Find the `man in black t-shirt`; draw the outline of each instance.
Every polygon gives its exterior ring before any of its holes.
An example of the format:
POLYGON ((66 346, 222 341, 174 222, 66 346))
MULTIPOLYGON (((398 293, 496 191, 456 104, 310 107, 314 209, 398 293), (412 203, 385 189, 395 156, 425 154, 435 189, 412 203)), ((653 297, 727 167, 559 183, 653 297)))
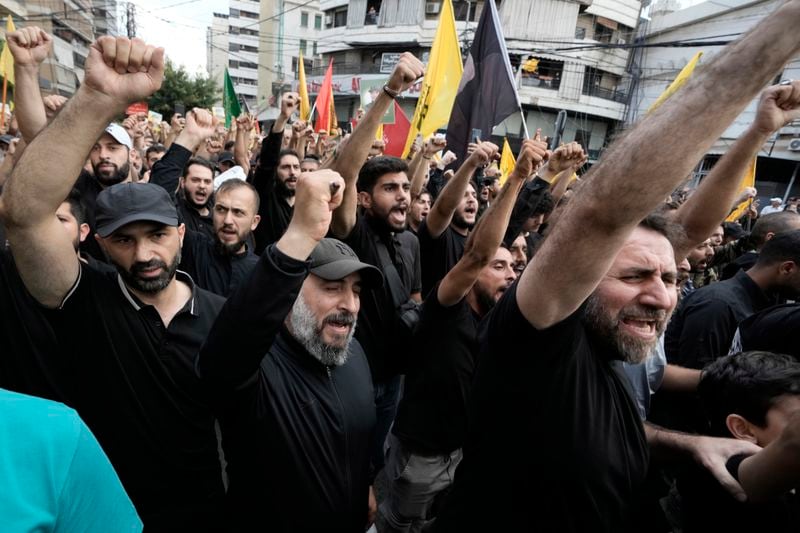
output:
MULTIPOLYGON (((478 351, 478 321, 485 316, 516 278, 509 251, 499 246, 507 225, 517 194, 536 165, 547 153, 547 144, 540 141, 525 141, 514 171, 509 176, 506 185, 476 226, 467 243, 467 252, 430 294, 423 305, 420 320, 411 349, 411 360, 405 378, 403 394, 392 431, 387 440, 388 456, 386 475, 389 482, 386 498, 381 505, 381 515, 387 523, 382 531, 419 531, 425 522, 433 518, 432 509, 437 498, 450 484, 461 457, 461 448, 466 431, 466 405, 478 351)), ((490 143, 481 143, 469 158, 481 165, 493 159, 499 148, 490 143)))
MULTIPOLYGON (((669 99, 612 147, 577 194, 518 281, 504 295, 488 317, 470 399, 468 433, 453 488, 433 527, 434 532, 522 530, 620 532, 630 527, 630 507, 648 468, 648 441, 619 361, 639 362, 653 349, 677 301, 677 272, 669 225, 660 217, 648 216, 692 169, 696 162, 781 65, 800 50, 799 36, 776 41, 774 37, 792 29, 800 20, 800 2, 791 2, 763 20, 760 26, 720 54, 682 89, 680 100, 669 99), (759 64, 745 81, 737 72, 743 60, 759 64)), ((652 437, 650 444, 657 447, 665 441, 652 437)), ((779 98, 791 99, 791 88, 779 98)))
POLYGON ((395 413, 400 390, 400 377, 407 359, 409 347, 398 341, 396 303, 406 304, 410 298, 420 302, 420 268, 419 245, 416 237, 405 230, 407 213, 410 200, 410 184, 405 161, 389 157, 375 157, 365 163, 381 118, 392 102, 392 98, 412 85, 425 72, 422 63, 410 53, 404 53, 395 67, 384 90, 378 96, 331 167, 340 173, 346 184, 342 205, 334 212, 331 227, 332 235, 349 244, 363 262, 379 267, 388 279, 383 288, 362 293, 356 337, 362 345, 370 364, 375 390, 377 424, 371 452, 372 465, 377 469, 383 465, 382 447, 395 413), (358 214, 358 203, 363 207, 363 214, 358 214), (395 284, 390 280, 390 276, 396 277, 395 284))
POLYGON ((793 532, 800 530, 800 496, 792 490, 800 487, 800 457, 793 448, 800 433, 800 363, 789 356, 765 352, 744 352, 718 359, 704 369, 698 390, 709 425, 710 434, 749 441, 765 448, 752 456, 733 456, 726 465, 733 476, 739 481, 748 497, 748 502, 737 501, 705 472, 694 469, 678 478, 683 520, 683 530, 687 532, 725 531, 730 533, 764 531, 772 533, 793 532))
POLYGON ((92 45, 82 85, 49 126, 40 132, 23 153, 3 194, 3 210, 11 249, 23 282, 31 296, 41 304, 59 343, 59 353, 51 355, 69 362, 74 372, 58 376, 74 394, 71 402, 103 446, 147 528, 156 531, 212 531, 220 528, 223 487, 213 418, 205 391, 193 370, 194 359, 224 300, 194 286, 190 278, 176 270, 183 231, 173 201, 159 185, 124 183, 108 187, 97 196, 96 237, 118 271, 112 274, 80 263, 74 251, 73 242, 54 215, 93 145, 110 119, 123 112, 130 102, 144 100, 160 87, 164 69, 164 52, 137 40, 104 36, 92 45))
POLYGON ((795 303, 772 306, 751 316, 740 323, 731 348, 732 353, 743 351, 760 350, 791 355, 800 362, 800 304, 795 303))

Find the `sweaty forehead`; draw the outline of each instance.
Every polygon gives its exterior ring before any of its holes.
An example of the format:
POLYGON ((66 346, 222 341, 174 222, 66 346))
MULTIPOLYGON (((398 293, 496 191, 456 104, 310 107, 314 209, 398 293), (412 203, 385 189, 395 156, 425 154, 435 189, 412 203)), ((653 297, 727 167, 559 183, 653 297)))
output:
POLYGON ((610 271, 618 271, 623 269, 634 268, 653 270, 658 270, 662 272, 677 272, 673 247, 667 238, 656 232, 638 227, 628 239, 616 257, 610 271))

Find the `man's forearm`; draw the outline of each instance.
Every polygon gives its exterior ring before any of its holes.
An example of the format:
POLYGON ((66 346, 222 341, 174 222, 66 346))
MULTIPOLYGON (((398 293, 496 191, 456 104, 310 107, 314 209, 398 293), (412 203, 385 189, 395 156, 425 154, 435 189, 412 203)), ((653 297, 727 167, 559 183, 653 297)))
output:
POLYGON ((676 251, 676 257, 683 257, 694 247, 705 240, 729 213, 730 207, 736 198, 742 179, 748 167, 769 135, 757 131, 751 127, 742 135, 719 161, 697 189, 675 214, 675 221, 682 225, 686 233, 686 240, 676 251))
POLYGON ((15 112, 22 138, 29 143, 47 124, 47 118, 39 86, 39 67, 15 65, 14 71, 16 84, 15 89, 15 112))
POLYGON ((58 207, 68 195, 91 149, 106 126, 123 109, 82 86, 66 104, 54 121, 36 136, 20 159, 11 178, 4 189, 4 202, 7 223, 21 225, 37 222, 47 217, 52 217, 58 207))
POLYGON ((511 173, 496 199, 482 216, 468 240, 467 248, 471 247, 473 252, 482 257, 487 257, 487 264, 501 243, 509 221, 518 194, 525 182, 524 178, 511 173))

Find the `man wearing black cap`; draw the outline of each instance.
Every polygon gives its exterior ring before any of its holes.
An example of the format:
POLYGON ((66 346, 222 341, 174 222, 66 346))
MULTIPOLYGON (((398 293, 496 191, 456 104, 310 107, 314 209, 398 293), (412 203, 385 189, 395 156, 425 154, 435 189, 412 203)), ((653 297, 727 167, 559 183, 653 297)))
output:
POLYGON ((217 168, 220 173, 226 172, 236 165, 235 159, 233 153, 226 151, 220 153, 217 159, 217 168))
POLYGON ((301 175, 296 188, 297 206, 287 230, 280 240, 266 249, 247 284, 233 294, 223 308, 206 341, 196 364, 200 375, 214 393, 218 405, 226 408, 221 420, 229 480, 229 519, 236 524, 235 531, 252 530, 258 523, 272 531, 363 531, 373 510, 369 472, 369 444, 375 421, 371 375, 364 352, 353 338, 362 290, 382 286, 380 270, 360 261, 352 249, 338 240, 325 238, 333 209, 341 202, 344 180, 330 169, 301 175))
POLYGON ((224 300, 194 286, 189 277, 176 273, 184 231, 171 198, 163 188, 154 185, 125 183, 103 189, 97 197, 95 235, 119 273, 107 273, 79 263, 71 239, 55 215, 88 154, 110 119, 123 112, 130 102, 143 100, 159 88, 163 78, 164 52, 136 39, 103 37, 91 46, 84 83, 51 124, 37 135, 20 159, 4 191, 0 208, 5 218, 11 249, 27 291, 42 305, 62 351, 52 354, 60 365, 69 360, 71 372, 55 376, 75 392, 71 402, 102 445, 149 531, 210 531, 219 530, 223 489, 213 417, 202 387, 193 370, 194 359, 224 300))

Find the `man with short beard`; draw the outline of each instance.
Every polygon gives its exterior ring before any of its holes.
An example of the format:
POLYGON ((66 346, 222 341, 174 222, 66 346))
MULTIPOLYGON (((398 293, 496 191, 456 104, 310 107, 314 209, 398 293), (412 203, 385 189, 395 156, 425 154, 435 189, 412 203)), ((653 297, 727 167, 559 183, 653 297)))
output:
MULTIPOLYGON (((669 225, 649 215, 675 189, 706 151, 774 74, 800 50, 800 36, 790 31, 800 22, 800 1, 793 0, 782 5, 747 34, 722 51, 681 89, 681 98, 668 100, 609 148, 545 240, 517 283, 507 290, 488 317, 470 398, 469 428, 454 485, 433 526, 432 532, 497 531, 621 532, 631 530, 631 508, 648 471, 649 447, 660 453, 672 438, 663 431, 644 428, 618 361, 641 361, 654 346, 677 302, 677 269, 669 225), (752 65, 747 77, 740 76, 740 64, 752 65)), ((785 103, 792 98, 782 93, 777 101, 785 103)))
MULTIPOLYGON (((213 417, 204 388, 193 371, 194 360, 224 300, 195 286, 189 277, 177 271, 184 230, 169 194, 153 184, 122 183, 104 188, 96 197, 96 237, 119 273, 106 273, 79 262, 72 240, 54 214, 71 188, 75 176, 111 118, 122 113, 131 102, 145 100, 160 87, 164 70, 164 52, 137 39, 103 36, 91 46, 82 85, 49 126, 40 131, 20 158, 4 190, 1 210, 6 222, 11 249, 26 289, 42 306, 59 343, 59 350, 50 354, 57 370, 67 361, 70 370, 51 376, 56 383, 70 390, 72 404, 100 442, 147 528, 156 531, 219 531, 224 490, 213 417)), ((110 165, 97 164, 101 177, 109 178, 110 165)), ((102 157, 107 147, 102 145, 94 151, 102 157)))
MULTIPOLYGON (((469 231, 476 223, 478 211, 478 201, 475 188, 470 180, 476 171, 482 167, 478 164, 473 152, 444 187, 436 199, 426 218, 420 225, 418 231, 422 261, 422 293, 426 295, 432 288, 461 258, 469 231)), ((486 145, 485 150, 497 152, 496 146, 491 143, 480 143, 476 146, 486 145)))
POLYGON ((362 291, 381 287, 382 279, 379 269, 360 261, 353 250, 338 240, 325 238, 333 210, 341 201, 344 181, 332 170, 303 174, 297 185, 297 208, 282 239, 267 248, 248 281, 228 299, 212 329, 197 361, 197 370, 225 414, 220 419, 229 480, 228 506, 231 531, 269 530, 278 532, 363 531, 370 526, 374 508, 369 471, 369 448, 375 417, 369 366, 359 343, 353 339, 362 291))
POLYGON ((187 230, 182 247, 182 257, 180 268, 190 275, 198 286, 221 296, 228 296, 246 279, 259 259, 248 246, 253 231, 258 225, 261 217, 257 216, 259 200, 258 195, 253 186, 239 179, 231 179, 224 182, 215 193, 215 203, 213 213, 214 237, 210 238, 203 233, 187 230))
POLYGON ((281 101, 281 110, 262 145, 258 163, 253 173, 252 182, 260 196, 260 208, 258 213, 262 221, 254 232, 256 247, 255 251, 259 256, 267 246, 275 242, 283 235, 291 219, 295 202, 295 191, 297 180, 301 173, 301 163, 297 153, 288 149, 282 149, 284 130, 293 113, 298 109, 299 95, 290 92, 283 95, 281 101))
MULTIPOLYGON (((420 320, 410 350, 411 358, 395 423, 387 439, 388 457, 385 472, 389 484, 386 497, 380 508, 380 517, 387 522, 380 531, 421 531, 425 523, 434 518, 435 501, 450 484, 462 456, 461 450, 467 429, 467 401, 473 374, 477 362, 479 322, 491 309, 516 278, 510 252, 500 246, 517 195, 528 177, 547 153, 547 143, 528 140, 523 143, 517 163, 506 184, 469 237, 464 255, 429 295, 422 307, 420 320)), ((483 142, 472 155, 482 163, 492 161, 497 149, 483 142)))

